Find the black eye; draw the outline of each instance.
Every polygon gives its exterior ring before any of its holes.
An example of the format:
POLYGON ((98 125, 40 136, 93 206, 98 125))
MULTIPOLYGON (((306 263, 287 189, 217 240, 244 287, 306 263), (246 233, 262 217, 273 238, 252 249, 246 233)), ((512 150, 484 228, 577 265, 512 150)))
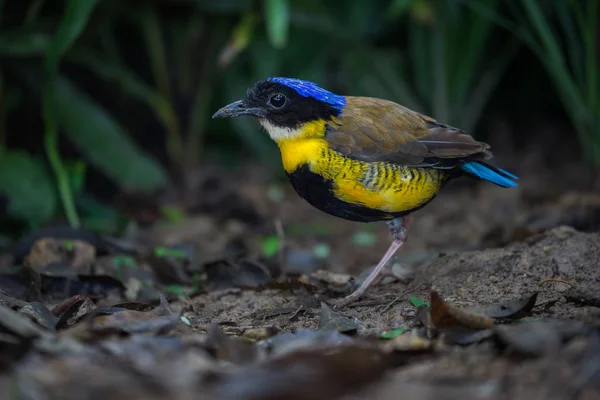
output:
POLYGON ((280 93, 276 93, 269 98, 269 104, 276 108, 280 108, 283 107, 286 102, 286 97, 282 94, 280 93))

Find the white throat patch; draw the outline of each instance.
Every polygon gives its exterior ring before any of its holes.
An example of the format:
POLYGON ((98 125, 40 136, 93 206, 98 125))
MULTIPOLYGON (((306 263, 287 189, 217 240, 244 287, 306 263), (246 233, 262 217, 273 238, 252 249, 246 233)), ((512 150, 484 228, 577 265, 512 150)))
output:
POLYGON ((274 125, 265 119, 260 119, 259 122, 266 130, 269 135, 273 140, 277 141, 281 140, 294 138, 302 133, 302 129, 296 129, 285 127, 279 127, 274 125))

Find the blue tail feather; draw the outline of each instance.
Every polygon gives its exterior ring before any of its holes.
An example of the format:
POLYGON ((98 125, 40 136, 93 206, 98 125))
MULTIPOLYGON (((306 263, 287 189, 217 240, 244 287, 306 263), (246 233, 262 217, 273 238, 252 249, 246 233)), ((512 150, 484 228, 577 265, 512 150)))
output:
POLYGON ((516 187, 517 183, 512 180, 518 180, 518 177, 508 172, 496 167, 494 167, 478 161, 474 161, 466 163, 461 166, 462 170, 481 179, 491 182, 499 186, 508 188, 509 187, 516 187))

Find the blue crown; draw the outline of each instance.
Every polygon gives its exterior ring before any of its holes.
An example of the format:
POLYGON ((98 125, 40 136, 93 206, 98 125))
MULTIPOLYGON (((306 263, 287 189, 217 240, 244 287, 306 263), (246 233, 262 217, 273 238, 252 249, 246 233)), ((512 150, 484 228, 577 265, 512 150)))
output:
POLYGON ((293 78, 275 77, 267 78, 267 81, 278 83, 288 87, 296 91, 300 95, 304 97, 310 97, 328 104, 341 111, 346 104, 346 100, 344 96, 334 94, 320 87, 316 84, 312 82, 293 78))

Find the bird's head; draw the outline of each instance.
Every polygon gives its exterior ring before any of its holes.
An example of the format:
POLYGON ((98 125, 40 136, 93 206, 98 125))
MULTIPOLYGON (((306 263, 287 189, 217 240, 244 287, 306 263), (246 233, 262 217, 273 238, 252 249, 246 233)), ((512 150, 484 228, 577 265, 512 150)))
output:
POLYGON ((324 123, 340 115, 346 103, 346 98, 323 89, 312 82, 297 79, 278 77, 273 77, 258 82, 249 88, 243 99, 230 104, 220 109, 214 114, 212 118, 224 118, 242 116, 251 116, 257 119, 275 141, 290 139, 304 134, 307 124, 324 123))

